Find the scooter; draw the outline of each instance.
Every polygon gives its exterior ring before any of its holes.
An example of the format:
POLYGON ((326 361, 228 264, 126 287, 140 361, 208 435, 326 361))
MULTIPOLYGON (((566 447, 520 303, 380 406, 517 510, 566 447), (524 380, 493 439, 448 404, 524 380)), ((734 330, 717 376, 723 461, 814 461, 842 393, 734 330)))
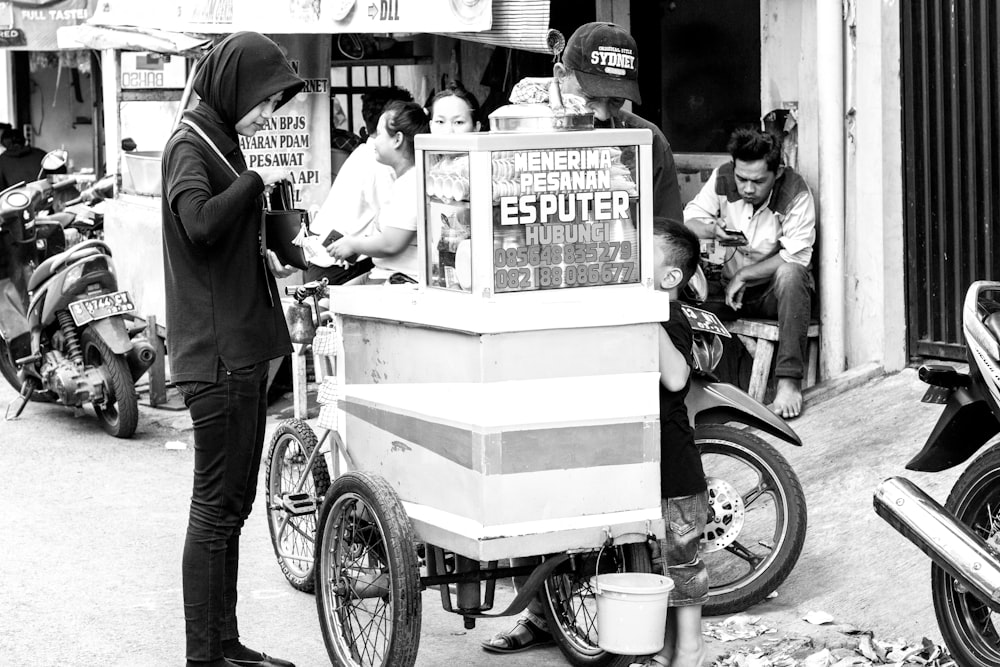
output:
POLYGON ((684 302, 681 307, 694 332, 693 367, 686 404, 708 482, 709 516, 702 542, 702 556, 709 573, 709 598, 702 611, 707 616, 727 615, 742 611, 762 601, 783 583, 797 563, 805 540, 807 524, 807 509, 802 487, 792 467, 778 450, 750 429, 756 429, 793 445, 801 446, 801 440, 787 422, 738 387, 717 381, 712 373, 722 357, 721 338, 731 335, 714 314, 684 302))
MULTIPOLYGON (((1000 444, 994 444, 969 465, 954 484, 944 508, 906 477, 891 477, 878 485, 874 497, 874 511, 933 560, 931 579, 932 599, 940 631, 955 661, 964 667, 983 667, 1000 665, 1000 444)), ((917 377, 930 386, 921 401, 946 405, 922 450, 905 467, 910 470, 936 473, 962 464, 1000 433, 1000 282, 978 281, 969 286, 963 308, 963 328, 968 350, 969 374, 963 373, 948 365, 930 364, 920 367, 917 377)))
MULTIPOLYGON (((66 249, 64 228, 72 224, 65 212, 47 216, 43 213, 52 205, 53 196, 67 181, 55 184, 40 176, 38 181, 17 184, 0 193, 0 248, 5 266, 0 265, 0 373, 20 394, 7 408, 7 419, 18 418, 29 401, 57 401, 72 409, 91 403, 104 431, 117 438, 132 437, 138 422, 138 400, 135 383, 156 359, 155 349, 144 334, 145 324, 134 317, 134 306, 129 292, 119 289, 111 250, 102 240, 88 239, 66 249)), ((45 155, 42 168, 51 171, 65 163, 66 153, 60 150, 45 155)))

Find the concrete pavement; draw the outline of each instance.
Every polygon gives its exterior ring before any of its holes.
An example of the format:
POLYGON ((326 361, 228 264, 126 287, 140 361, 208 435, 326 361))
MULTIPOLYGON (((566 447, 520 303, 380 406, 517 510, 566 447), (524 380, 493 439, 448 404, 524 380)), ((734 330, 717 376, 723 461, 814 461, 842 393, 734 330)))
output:
MULTIPOLYGON (((8 505, 0 517, 0 663, 15 665, 183 665, 183 627, 180 585, 180 562, 190 485, 191 433, 187 415, 143 408, 136 438, 125 442, 105 436, 91 413, 79 418, 60 406, 32 404, 17 422, 0 422, 0 487, 8 505), (185 441, 189 449, 174 452, 163 446, 170 440, 185 441)), ((876 484, 887 476, 902 473, 904 463, 919 449, 942 408, 918 403, 924 389, 912 368, 808 406, 794 425, 806 445, 802 449, 775 443, 794 465, 806 492, 810 525, 802 558, 777 596, 750 611, 781 634, 803 635, 827 645, 843 641, 843 628, 869 629, 879 638, 939 639, 930 602, 929 565, 920 553, 873 513, 871 499, 876 484), (833 626, 813 627, 800 619, 809 610, 829 612, 836 620, 833 626)), ((274 561, 259 494, 257 506, 243 535, 241 565, 241 629, 247 643, 306 667, 329 664, 317 624, 314 598, 288 586, 274 561)), ((508 620, 481 622, 475 630, 464 632, 460 618, 442 611, 436 591, 425 593, 419 665, 549 666, 566 664, 554 647, 501 658, 481 652, 478 642, 509 624, 508 620)), ((907 474, 942 502, 960 470, 934 475, 907 474)), ((0 407, 15 395, 7 386, 0 388, 0 407)), ((713 656, 733 646, 711 642, 713 656)))

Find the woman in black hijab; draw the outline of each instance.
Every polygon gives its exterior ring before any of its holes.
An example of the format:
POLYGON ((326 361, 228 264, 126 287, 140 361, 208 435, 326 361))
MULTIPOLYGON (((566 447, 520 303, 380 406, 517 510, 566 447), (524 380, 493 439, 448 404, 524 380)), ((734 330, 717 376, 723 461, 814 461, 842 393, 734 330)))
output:
POLYGON ((167 340, 172 380, 184 397, 194 425, 194 482, 183 559, 183 581, 188 667, 267 666, 294 667, 287 661, 268 657, 241 644, 236 615, 239 537, 254 498, 264 438, 268 362, 292 351, 273 273, 288 275, 270 252, 262 252, 259 235, 264 190, 291 175, 283 169, 247 169, 238 136, 250 136, 269 125, 272 113, 302 89, 304 82, 296 76, 277 44, 258 33, 236 33, 219 42, 200 62, 193 86, 201 102, 185 115, 164 149, 162 164, 163 189, 162 212, 166 290, 167 340))

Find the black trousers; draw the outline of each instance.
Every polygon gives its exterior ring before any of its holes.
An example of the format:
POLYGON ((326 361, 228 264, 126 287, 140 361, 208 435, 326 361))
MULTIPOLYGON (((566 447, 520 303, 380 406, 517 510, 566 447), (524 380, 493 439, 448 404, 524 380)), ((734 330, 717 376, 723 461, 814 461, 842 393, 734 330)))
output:
POLYGON ((223 658, 222 641, 239 638, 236 614, 239 543, 242 528, 250 512, 255 495, 265 433, 268 361, 230 371, 219 364, 215 383, 187 382, 177 384, 191 415, 194 428, 194 479, 182 567, 188 666, 223 658))

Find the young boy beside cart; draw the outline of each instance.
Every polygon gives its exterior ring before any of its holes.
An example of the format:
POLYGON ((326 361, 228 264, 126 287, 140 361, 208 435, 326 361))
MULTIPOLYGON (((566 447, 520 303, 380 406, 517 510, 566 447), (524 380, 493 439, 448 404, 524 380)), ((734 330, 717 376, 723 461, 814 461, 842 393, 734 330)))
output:
POLYGON ((670 319, 659 329, 659 362, 661 379, 659 391, 661 504, 667 536, 657 544, 659 553, 654 561, 675 584, 670 594, 664 645, 659 653, 633 664, 634 667, 698 667, 704 659, 705 649, 701 631, 701 610, 708 597, 707 569, 698 552, 708 513, 707 487, 704 472, 685 404, 689 387, 692 361, 693 332, 677 298, 697 268, 701 247, 696 236, 681 223, 661 218, 654 218, 654 288, 670 295, 670 319))

